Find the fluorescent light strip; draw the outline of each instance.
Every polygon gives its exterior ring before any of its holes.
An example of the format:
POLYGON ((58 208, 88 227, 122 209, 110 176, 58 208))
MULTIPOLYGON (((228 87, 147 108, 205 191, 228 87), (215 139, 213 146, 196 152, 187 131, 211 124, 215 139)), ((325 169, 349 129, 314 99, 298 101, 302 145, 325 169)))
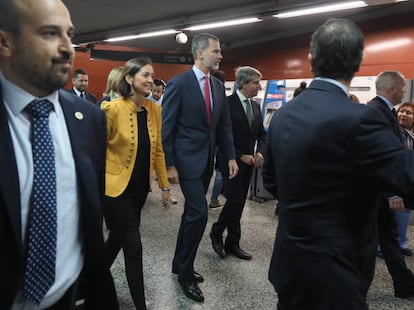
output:
POLYGON ((169 29, 165 30, 159 31, 144 33, 142 34, 125 36, 110 38, 103 41, 110 42, 115 42, 128 40, 132 40, 140 38, 143 38, 152 37, 165 35, 178 33, 179 31, 172 29, 169 29))
POLYGON ((280 18, 285 18, 301 16, 321 13, 328 12, 343 10, 355 8, 369 6, 363 1, 354 1, 350 2, 347 2, 329 5, 314 7, 313 8, 301 9, 292 11, 288 11, 286 12, 273 15, 273 17, 280 18))
POLYGON ((194 31, 210 29, 215 28, 227 27, 235 25, 239 25, 253 23, 262 21, 261 19, 257 18, 244 18, 246 19, 241 19, 231 20, 223 22, 217 22, 213 23, 203 24, 197 26, 193 26, 186 28, 183 29, 185 30, 194 31))
POLYGON ((382 42, 369 45, 364 49, 364 52, 379 52, 383 50, 395 49, 404 47, 409 45, 413 43, 411 38, 401 38, 399 39, 387 40, 382 42))

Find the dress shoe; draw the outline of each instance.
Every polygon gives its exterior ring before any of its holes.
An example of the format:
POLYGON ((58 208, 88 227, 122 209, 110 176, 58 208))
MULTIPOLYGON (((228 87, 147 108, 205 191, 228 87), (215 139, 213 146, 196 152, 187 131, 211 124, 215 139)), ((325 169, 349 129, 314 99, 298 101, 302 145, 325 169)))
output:
POLYGON ((413 253, 411 249, 409 248, 401 248, 402 253, 404 256, 408 256, 409 257, 413 256, 413 253))
POLYGON ((251 260, 252 256, 244 251, 238 246, 232 246, 230 247, 226 247, 225 250, 227 254, 231 254, 240 259, 245 260, 251 260))
POLYGON ((178 276, 178 282, 182 290, 186 297, 198 302, 202 302, 204 301, 204 297, 197 283, 194 279, 185 279, 180 276, 178 276))
POLYGON ((204 282, 204 279, 202 275, 195 271, 194 272, 194 278, 196 282, 200 283, 204 282))
POLYGON ((224 246, 223 244, 222 237, 217 237, 211 233, 210 232, 210 237, 212 241, 212 246, 215 252, 222 258, 224 258, 226 254, 224 250, 224 246))
POLYGON ((214 200, 210 201, 209 205, 209 209, 215 209, 223 206, 223 204, 218 200, 214 200))

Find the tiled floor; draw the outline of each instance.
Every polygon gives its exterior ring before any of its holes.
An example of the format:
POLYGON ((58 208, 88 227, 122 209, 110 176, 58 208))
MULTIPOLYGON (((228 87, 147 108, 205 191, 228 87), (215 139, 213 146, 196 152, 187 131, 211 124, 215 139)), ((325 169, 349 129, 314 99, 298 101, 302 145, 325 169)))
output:
MULTIPOLYGON (((204 276, 205 282, 199 285, 205 296, 205 303, 196 303, 185 297, 182 293, 177 282, 176 276, 171 274, 171 263, 175 247, 176 237, 182 211, 183 198, 178 185, 173 186, 173 195, 178 201, 178 205, 173 205, 169 211, 161 211, 160 200, 161 195, 155 184, 154 191, 150 194, 142 213, 141 233, 144 253, 144 278, 148 310, 194 310, 198 309, 209 310, 229 310, 233 309, 244 310, 276 310, 277 296, 267 278, 269 263, 274 241, 277 218, 274 214, 274 201, 259 203, 248 200, 246 204, 242 220, 242 234, 241 247, 253 255, 252 261, 242 261, 234 257, 219 258, 213 251, 208 236, 212 223, 217 219, 221 208, 209 211, 209 218, 205 234, 201 242, 195 263, 195 269, 204 276)), ((376 310, 389 309, 414 310, 414 302, 393 297, 392 283, 383 261, 379 260, 374 280, 368 298, 371 309, 376 310)), ((111 269, 115 279, 121 310, 135 309, 132 303, 125 278, 122 254, 120 254, 111 269)), ((414 256, 406 259, 410 267, 414 270, 414 256)), ((412 237, 411 246, 414 249, 414 227, 410 226, 410 232, 412 237)))

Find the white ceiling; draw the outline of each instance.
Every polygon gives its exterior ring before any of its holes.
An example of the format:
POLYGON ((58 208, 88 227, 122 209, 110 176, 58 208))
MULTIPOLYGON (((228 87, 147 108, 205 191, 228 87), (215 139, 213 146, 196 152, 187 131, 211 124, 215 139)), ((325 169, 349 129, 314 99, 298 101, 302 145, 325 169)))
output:
MULTIPOLYGON (((336 3, 341 1, 313 0, 290 0, 268 1, 240 0, 89 0, 63 0, 71 13, 76 32, 75 43, 102 44, 104 39, 116 36, 142 33, 170 28, 179 30, 191 25, 253 16, 263 18, 262 22, 234 27, 212 29, 207 31, 215 34, 220 38, 222 49, 227 49, 251 45, 313 31, 329 17, 345 17, 350 18, 357 22, 414 10, 414 0, 390 4, 393 0, 367 0, 371 5, 367 7, 328 14, 322 14, 279 20, 270 16, 278 11, 318 4, 336 3)), ((182 45, 175 42, 175 35, 168 35, 159 37, 133 40, 113 43, 115 45, 123 45, 136 47, 174 50, 178 52, 190 52, 189 43, 182 45)), ((195 32, 187 32, 190 41, 195 32)))

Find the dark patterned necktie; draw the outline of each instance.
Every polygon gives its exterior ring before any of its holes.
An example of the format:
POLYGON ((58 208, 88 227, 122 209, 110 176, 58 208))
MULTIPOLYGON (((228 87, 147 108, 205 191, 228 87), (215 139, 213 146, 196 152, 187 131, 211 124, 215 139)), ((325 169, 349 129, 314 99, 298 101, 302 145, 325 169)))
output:
POLYGON ((28 104, 25 109, 32 117, 32 124, 31 131, 34 172, 32 200, 32 205, 31 212, 29 216, 27 257, 24 281, 24 296, 35 304, 40 304, 46 294, 55 281, 56 244, 57 232, 56 183, 56 177, 54 147, 49 125, 49 113, 53 108, 53 104, 47 100, 35 100, 28 104))
POLYGON ((253 122, 253 113, 251 104, 250 99, 245 99, 246 113, 247 118, 249 125, 250 128, 252 128, 253 122))

